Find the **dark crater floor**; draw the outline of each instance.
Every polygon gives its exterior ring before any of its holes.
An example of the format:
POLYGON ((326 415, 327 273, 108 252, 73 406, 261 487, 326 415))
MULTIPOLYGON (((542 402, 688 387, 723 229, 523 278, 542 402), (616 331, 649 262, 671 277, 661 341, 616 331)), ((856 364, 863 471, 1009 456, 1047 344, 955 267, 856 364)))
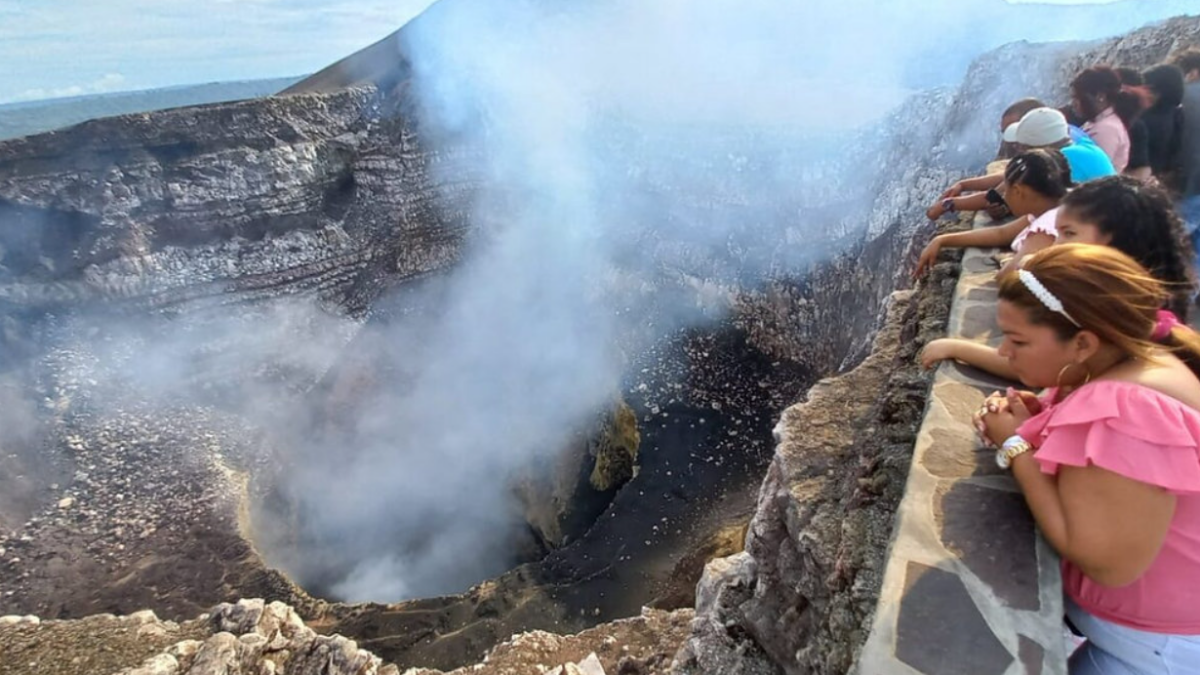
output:
MULTIPOLYGON (((330 439, 353 422, 358 403, 386 389, 393 396, 407 375, 394 340, 383 340, 373 327, 436 312, 437 279, 428 290, 391 301, 348 340, 325 372, 316 373, 302 363, 258 353, 252 365, 226 358, 245 335, 212 335, 184 356, 192 366, 165 390, 144 389, 137 378, 122 370, 174 330, 167 318, 136 325, 137 340, 130 342, 130 325, 110 333, 106 317, 58 321, 37 329, 45 350, 9 366, 0 389, 7 417, 22 421, 3 432, 4 495, 0 537, 0 613, 30 613, 59 618, 153 608, 165 618, 187 618, 215 603, 239 597, 263 596, 295 603, 317 627, 369 641, 374 651, 398 664, 450 668, 473 662, 498 640, 528 629, 573 631, 638 613, 643 605, 671 609, 691 605, 696 582, 707 559, 739 550, 773 446, 772 427, 781 410, 800 399, 814 377, 804 365, 774 359, 757 348, 734 318, 662 336, 629 360, 619 388, 637 418, 641 440, 636 477, 613 491, 592 495, 591 524, 560 549, 537 548, 517 533, 509 550, 492 562, 492 578, 458 594, 383 606, 318 602, 269 568, 272 556, 256 546, 252 502, 287 513, 286 505, 272 504, 271 481, 279 476, 279 446, 305 434, 330 439), (275 406, 254 406, 238 380, 255 382, 255 396, 272 391, 275 406), (311 416, 297 424, 297 408, 311 416), (113 365, 112 352, 127 360, 113 365)), ((307 591, 338 600, 318 584, 307 591)))

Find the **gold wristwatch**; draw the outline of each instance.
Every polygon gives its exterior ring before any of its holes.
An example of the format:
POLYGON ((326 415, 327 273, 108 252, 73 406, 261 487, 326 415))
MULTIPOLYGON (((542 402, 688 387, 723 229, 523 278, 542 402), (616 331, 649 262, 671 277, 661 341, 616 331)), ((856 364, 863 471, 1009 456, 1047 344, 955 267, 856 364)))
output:
POLYGON ((1034 450, 1033 445, 1018 435, 1014 435, 1006 439, 996 454, 996 460, 997 464, 1000 468, 1005 470, 1010 469, 1014 458, 1021 454, 1034 450))

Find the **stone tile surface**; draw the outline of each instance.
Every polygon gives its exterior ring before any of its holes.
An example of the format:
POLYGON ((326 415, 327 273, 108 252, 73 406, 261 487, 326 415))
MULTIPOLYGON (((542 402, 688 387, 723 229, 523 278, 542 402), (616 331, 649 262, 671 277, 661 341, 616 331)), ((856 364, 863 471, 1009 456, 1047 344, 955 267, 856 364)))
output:
POLYGON ((968 255, 963 258, 962 267, 964 272, 973 274, 984 273, 994 273, 998 271, 999 267, 994 258, 988 255, 968 255))
MULTIPOLYGON (((947 362, 939 366, 914 453, 914 463, 905 487, 875 620, 855 672, 859 675, 965 675, 1006 674, 1067 675, 1062 632, 1061 584, 1055 555, 1039 536, 1019 489, 1009 474, 995 466, 994 451, 979 446, 970 419, 987 394, 1014 384, 959 363, 947 362)), ((966 251, 949 323, 949 335, 999 344, 994 319, 996 296, 993 251, 966 251)))
POLYGON ((972 449, 975 437, 971 429, 956 428, 934 428, 930 433, 932 440, 922 461, 925 468, 937 478, 965 478, 980 472, 981 465, 986 466, 988 454, 977 452, 972 449))
POLYGON ((935 519, 939 524, 942 544, 955 554, 1009 607, 1035 611, 1040 608, 1037 559, 1035 544, 1035 526, 1021 493, 1004 492, 959 481, 949 486, 934 503, 935 519))
POLYGON ((958 576, 933 567, 909 562, 907 569, 904 595, 901 600, 896 655, 902 662, 927 675, 962 675, 969 672, 978 675, 1002 675, 1014 660, 993 633, 958 576), (954 636, 949 640, 939 638, 954 636))
POLYGON ((967 308, 962 316, 961 336, 970 339, 982 339, 992 335, 996 330, 994 325, 995 321, 995 306, 989 303, 972 306, 967 308))
POLYGON ((1045 656, 1045 651, 1039 643, 1023 635, 1019 635, 1019 659, 1024 668, 1025 675, 1042 675, 1045 656))

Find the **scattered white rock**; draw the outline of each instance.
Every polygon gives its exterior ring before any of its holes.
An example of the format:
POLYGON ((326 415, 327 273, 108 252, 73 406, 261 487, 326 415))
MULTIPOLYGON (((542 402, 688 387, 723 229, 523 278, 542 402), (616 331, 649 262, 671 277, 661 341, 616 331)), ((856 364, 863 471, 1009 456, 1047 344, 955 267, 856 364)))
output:
POLYGON ((606 675, 603 667, 597 655, 593 652, 588 655, 585 659, 578 664, 579 671, 584 675, 606 675))
POLYGON ((199 650, 203 644, 200 640, 186 640, 177 643, 168 648, 165 652, 179 660, 188 659, 194 656, 199 650))
POLYGON ((158 618, 153 610, 146 609, 146 610, 137 611, 125 617, 126 621, 140 625, 158 622, 158 618))
POLYGON ((179 663, 173 656, 163 653, 152 657, 143 662, 140 666, 120 671, 117 675, 176 675, 179 670, 179 663))
POLYGON ((141 638, 159 638, 167 636, 167 630, 162 626, 156 623, 140 625, 137 630, 137 636, 141 638))
POLYGON ((597 655, 593 652, 584 659, 578 663, 569 663, 558 666, 551 670, 543 670, 543 675, 606 675, 604 668, 597 655))

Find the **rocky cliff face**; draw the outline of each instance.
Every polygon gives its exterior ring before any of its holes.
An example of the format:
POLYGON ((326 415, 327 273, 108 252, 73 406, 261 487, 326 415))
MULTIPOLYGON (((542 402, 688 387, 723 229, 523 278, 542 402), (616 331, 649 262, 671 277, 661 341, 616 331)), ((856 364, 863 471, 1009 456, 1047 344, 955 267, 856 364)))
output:
POLYGON ((711 562, 699 584, 693 633, 678 656, 678 673, 847 672, 871 613, 882 573, 882 560, 891 534, 892 516, 902 494, 912 443, 921 418, 927 381, 914 360, 921 345, 944 330, 954 269, 938 269, 921 293, 899 292, 892 296, 889 313, 867 359, 847 374, 814 384, 805 403, 787 409, 775 430, 779 445, 760 491, 744 553, 711 562))

